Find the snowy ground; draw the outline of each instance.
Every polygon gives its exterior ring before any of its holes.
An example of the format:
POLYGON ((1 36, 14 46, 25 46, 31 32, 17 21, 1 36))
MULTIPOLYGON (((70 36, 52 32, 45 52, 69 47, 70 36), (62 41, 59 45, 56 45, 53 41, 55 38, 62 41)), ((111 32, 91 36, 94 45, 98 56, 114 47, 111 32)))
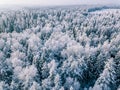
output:
POLYGON ((120 9, 115 7, 95 6, 74 6, 70 7, 55 7, 33 8, 11 9, 7 10, 5 9, 0 10, 0 90, 115 90, 120 89, 120 9))

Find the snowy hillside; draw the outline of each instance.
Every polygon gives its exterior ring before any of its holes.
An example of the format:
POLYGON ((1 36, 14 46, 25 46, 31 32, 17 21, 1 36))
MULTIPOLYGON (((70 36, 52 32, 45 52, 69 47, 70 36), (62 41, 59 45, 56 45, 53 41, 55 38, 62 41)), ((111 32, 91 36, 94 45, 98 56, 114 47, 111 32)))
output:
POLYGON ((120 90, 120 9, 118 8, 98 6, 71 6, 67 7, 60 7, 38 8, 39 7, 34 8, 8 9, 10 10, 4 9, 0 9, 0 90, 120 90))

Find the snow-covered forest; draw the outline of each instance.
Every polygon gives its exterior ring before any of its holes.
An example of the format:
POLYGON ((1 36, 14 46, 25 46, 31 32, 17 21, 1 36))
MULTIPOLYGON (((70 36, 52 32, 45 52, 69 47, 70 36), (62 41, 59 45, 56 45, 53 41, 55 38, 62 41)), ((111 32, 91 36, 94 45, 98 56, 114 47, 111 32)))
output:
POLYGON ((9 9, 1 9, 0 12, 0 90, 120 90, 120 10, 118 7, 96 6, 66 6, 64 7, 60 7, 38 8, 39 7, 33 8, 9 9))

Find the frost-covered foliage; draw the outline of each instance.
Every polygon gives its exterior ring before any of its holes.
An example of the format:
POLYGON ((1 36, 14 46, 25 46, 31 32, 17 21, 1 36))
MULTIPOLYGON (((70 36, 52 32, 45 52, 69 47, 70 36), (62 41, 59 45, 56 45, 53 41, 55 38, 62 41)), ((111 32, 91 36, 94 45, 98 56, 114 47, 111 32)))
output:
POLYGON ((120 90, 120 9, 116 9, 112 7, 112 9, 107 7, 81 6, 71 6, 73 7, 36 8, 28 8, 16 10, 0 10, 0 90, 120 90))

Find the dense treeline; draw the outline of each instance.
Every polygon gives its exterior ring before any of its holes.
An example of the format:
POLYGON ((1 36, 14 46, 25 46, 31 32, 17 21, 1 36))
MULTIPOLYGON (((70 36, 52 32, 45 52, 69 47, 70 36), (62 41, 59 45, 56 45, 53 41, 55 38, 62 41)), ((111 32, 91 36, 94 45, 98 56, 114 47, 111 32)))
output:
POLYGON ((110 9, 96 8, 99 10, 95 11, 93 7, 91 9, 87 7, 77 7, 72 7, 59 8, 43 9, 25 9, 4 11, 0 11, 0 90, 115 90, 120 89, 120 9, 110 9))

